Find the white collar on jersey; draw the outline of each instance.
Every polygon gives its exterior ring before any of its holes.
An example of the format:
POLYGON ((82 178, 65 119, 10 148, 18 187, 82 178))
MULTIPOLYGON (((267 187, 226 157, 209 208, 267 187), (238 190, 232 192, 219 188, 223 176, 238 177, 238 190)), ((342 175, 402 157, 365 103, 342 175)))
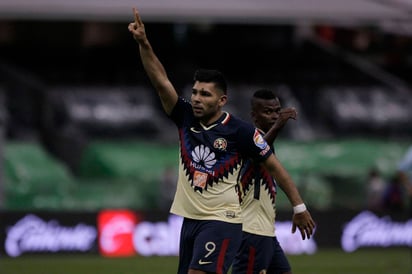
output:
POLYGON ((221 124, 225 124, 230 118, 230 114, 228 112, 224 111, 223 112, 224 115, 223 115, 216 121, 217 122, 208 126, 205 125, 200 122, 199 123, 202 127, 205 130, 209 130, 214 127, 218 125, 219 123, 221 124))

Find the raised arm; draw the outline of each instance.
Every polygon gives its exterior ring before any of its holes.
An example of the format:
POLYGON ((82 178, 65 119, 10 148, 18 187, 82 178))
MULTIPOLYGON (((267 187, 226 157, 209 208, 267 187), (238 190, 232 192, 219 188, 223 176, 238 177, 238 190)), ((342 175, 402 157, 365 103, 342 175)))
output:
POLYGON ((276 121, 273 125, 266 133, 263 137, 269 144, 273 143, 277 137, 281 129, 282 129, 289 119, 293 119, 296 120, 297 114, 297 113, 296 109, 292 107, 287 107, 289 108, 284 108, 279 112, 279 116, 276 121))
POLYGON ((275 179, 277 183, 287 196, 290 202, 294 209, 292 232, 293 234, 298 227, 300 232, 303 239, 310 238, 314 231, 315 223, 311 216, 309 212, 306 208, 302 199, 292 179, 288 173, 273 153, 263 164, 265 167, 275 179))
POLYGON ((134 18, 134 22, 130 23, 128 28, 139 45, 140 57, 144 68, 152 84, 156 90, 160 98, 163 107, 166 113, 170 114, 174 107, 178 99, 178 95, 172 83, 171 83, 163 66, 154 52, 150 43, 146 35, 145 29, 144 25, 136 8, 133 8, 134 18))

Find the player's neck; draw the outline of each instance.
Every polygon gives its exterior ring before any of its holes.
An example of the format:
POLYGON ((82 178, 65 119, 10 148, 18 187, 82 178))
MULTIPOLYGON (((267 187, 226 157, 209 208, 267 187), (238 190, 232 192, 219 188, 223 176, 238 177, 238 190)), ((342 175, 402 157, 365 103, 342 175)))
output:
POLYGON ((213 116, 207 117, 202 117, 204 118, 200 119, 200 123, 204 126, 207 126, 205 127, 212 125, 218 121, 222 116, 223 115, 227 115, 222 111, 218 111, 213 116))

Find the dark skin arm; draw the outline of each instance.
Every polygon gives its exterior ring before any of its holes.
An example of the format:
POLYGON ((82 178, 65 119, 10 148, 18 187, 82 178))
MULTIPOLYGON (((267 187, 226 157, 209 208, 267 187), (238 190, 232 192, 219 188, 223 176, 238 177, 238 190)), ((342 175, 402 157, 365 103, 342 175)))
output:
POLYGON ((296 109, 292 107, 287 107, 289 108, 284 108, 279 112, 279 116, 278 118, 272 127, 265 133, 264 138, 269 144, 273 143, 277 137, 281 129, 282 129, 289 119, 293 119, 296 120, 297 114, 297 113, 296 109))
MULTIPOLYGON (((286 194, 292 206, 303 204, 303 201, 292 179, 286 170, 279 161, 273 153, 272 155, 263 162, 263 165, 266 169, 276 181, 277 183, 286 194)), ((292 233, 295 233, 296 229, 298 228, 301 234, 303 240, 307 238, 309 239, 314 232, 315 224, 308 210, 306 210, 303 212, 298 214, 294 214, 292 219, 293 223, 292 229, 292 233)))
MULTIPOLYGON (((293 206, 303 203, 297 189, 293 183, 288 173, 284 169, 278 161, 275 161, 278 167, 276 172, 278 183, 281 188, 286 194, 291 202, 293 206)), ((302 239, 309 239, 314 232, 315 224, 308 210, 298 214, 294 214, 292 220, 293 224, 292 229, 292 233, 295 233, 298 228, 300 232, 302 239)), ((263 137, 270 144, 274 142, 278 135, 281 130, 290 118, 296 120, 297 112, 295 108, 290 107, 288 108, 283 108, 279 113, 279 117, 273 125, 263 137)))

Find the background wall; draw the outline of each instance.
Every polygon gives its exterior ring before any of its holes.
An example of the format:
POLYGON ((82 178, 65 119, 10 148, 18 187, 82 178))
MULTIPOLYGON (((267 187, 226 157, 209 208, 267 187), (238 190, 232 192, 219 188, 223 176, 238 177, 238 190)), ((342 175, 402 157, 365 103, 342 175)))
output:
MULTIPOLYGON (((401 157, 411 143, 412 92, 410 87, 411 51, 412 40, 407 28, 409 4, 402 1, 353 1, 344 5, 336 1, 314 1, 311 6, 298 1, 257 2, 252 6, 245 2, 235 7, 228 2, 207 6, 192 6, 184 1, 167 2, 142 1, 140 7, 152 43, 180 94, 187 97, 190 91, 192 75, 197 67, 209 67, 221 69, 229 80, 229 103, 225 109, 248 121, 249 98, 255 89, 266 87, 274 89, 281 98, 284 106, 295 106, 299 113, 298 120, 287 124, 276 145, 278 153, 312 207, 325 210, 332 207, 364 209, 368 172, 374 168, 378 169, 387 185, 401 157)), ((1 2, 0 25, 0 82, 3 110, 3 148, 4 170, 2 184, 3 210, 24 209, 74 210, 78 208, 97 209, 109 207, 126 207, 138 209, 165 208, 172 192, 175 169, 177 135, 173 126, 163 113, 138 58, 136 45, 126 28, 131 18, 131 3, 119 0, 115 6, 88 1, 69 3, 22 1, 1 2)), ((278 201, 280 209, 289 207, 280 191, 278 201)))

